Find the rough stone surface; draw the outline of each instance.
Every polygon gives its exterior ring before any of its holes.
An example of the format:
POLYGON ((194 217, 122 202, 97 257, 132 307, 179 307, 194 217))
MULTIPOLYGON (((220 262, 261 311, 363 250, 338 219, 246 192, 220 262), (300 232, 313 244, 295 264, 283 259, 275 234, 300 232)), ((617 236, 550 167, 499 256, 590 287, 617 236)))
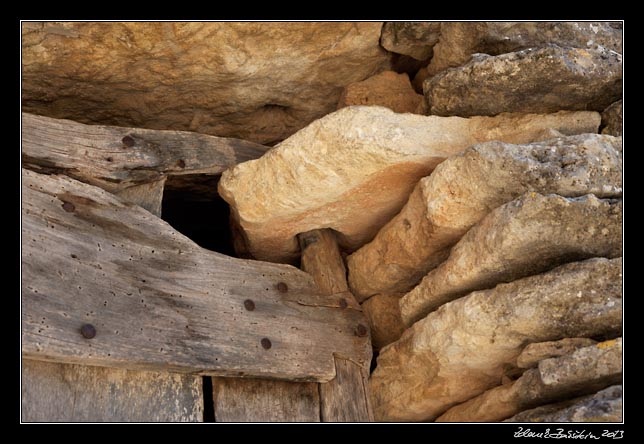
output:
POLYGON ((622 53, 622 33, 621 24, 616 22, 448 22, 442 24, 439 42, 434 47, 434 56, 429 65, 430 74, 434 75, 448 68, 459 66, 465 63, 476 53, 495 55, 531 48, 543 47, 550 44, 581 48, 597 48, 601 46, 622 53))
POLYGON ((432 420, 454 405, 465 401, 499 384, 503 376, 504 367, 513 364, 526 343, 554 340, 571 337, 617 336, 621 331, 622 304, 621 297, 621 258, 611 260, 596 258, 585 261, 567 264, 546 273, 499 285, 494 289, 476 292, 445 305, 408 329, 398 341, 384 348, 379 355, 376 368, 370 377, 370 388, 376 421, 413 421, 432 420))
POLYGON ((434 45, 438 42, 440 34, 441 22, 386 22, 383 26, 380 42, 383 47, 389 51, 410 56, 418 60, 426 60, 432 57, 434 45))
POLYGON ((429 76, 427 67, 421 67, 416 73, 412 81, 412 85, 415 91, 422 94, 423 92, 423 84, 426 78, 429 76))
POLYGON ((490 140, 500 140, 511 143, 526 143, 551 138, 553 129, 568 135, 597 131, 600 115, 594 112, 563 112, 547 115, 501 115, 496 117, 448 118, 397 113, 382 107, 353 106, 344 108, 319 119, 281 143, 259 159, 243 163, 223 173, 218 189, 220 194, 231 206, 231 214, 240 226, 247 241, 248 250, 256 259, 272 261, 296 261, 299 256, 299 247, 295 238, 298 233, 320 228, 332 228, 340 233, 339 241, 344 250, 353 251, 372 239, 379 229, 402 208, 417 181, 431 172, 440 162, 474 144, 490 140))
POLYGON ((22 24, 22 87, 23 111, 81 122, 160 129, 187 130, 213 135, 235 137, 267 144, 282 140, 309 123, 335 109, 342 90, 347 84, 365 79, 389 66, 390 55, 378 45, 382 24, 377 22, 346 23, 336 22, 305 23, 159 22, 30 22, 22 24))
POLYGON ((580 348, 590 346, 597 342, 589 338, 565 338, 558 341, 551 341, 528 344, 517 358, 517 367, 522 368, 529 368, 536 367, 541 360, 566 355, 580 348))
POLYGON ((558 194, 572 197, 592 193, 600 197, 620 197, 622 192, 622 172, 621 139, 593 134, 560 138, 526 145, 515 145, 498 142, 489 142, 471 147, 461 154, 451 157, 439 165, 431 175, 420 180, 402 210, 378 232, 375 238, 348 258, 349 281, 353 293, 361 300, 377 293, 408 292, 430 271, 446 259, 452 246, 473 226, 493 209, 529 191, 558 194))
POLYGON ((618 53, 604 48, 592 49, 564 48, 552 46, 538 49, 529 49, 497 56, 478 55, 465 65, 445 71, 425 81, 423 85, 429 113, 433 115, 452 116, 495 115, 502 112, 522 112, 545 113, 560 110, 591 110, 602 111, 609 105, 621 97, 622 87, 622 56, 618 53))
POLYGON ((399 298, 403 295, 393 294, 376 294, 362 304, 362 308, 370 324, 371 338, 374 349, 378 350, 391 343, 399 339, 405 329, 400 313, 399 298))
POLYGON ((513 383, 499 386, 452 408, 437 418, 437 422, 492 422, 504 420, 526 409, 572 397, 591 393, 621 381, 622 371, 622 340, 620 338, 583 348, 564 356, 544 360, 540 362, 538 368, 529 370, 513 383))
POLYGON ((531 192, 494 210, 470 230, 453 248, 448 259, 424 277, 420 284, 400 300, 402 318, 406 325, 410 325, 445 303, 465 295, 471 291, 490 288, 499 283, 506 282, 545 271, 563 263, 595 257, 617 257, 622 255, 622 199, 599 199, 592 195, 575 198, 566 198, 553 194, 545 196, 531 192))
POLYGON ((602 116, 602 127, 601 133, 616 136, 622 136, 623 109, 622 104, 622 100, 619 100, 611 105, 603 111, 602 116))
POLYGON ((555 404, 547 405, 524 411, 504 421, 505 422, 545 422, 549 423, 568 422, 623 422, 622 407, 623 402, 621 385, 614 385, 598 392, 594 394, 555 404))
POLYGON ((392 71, 386 71, 361 82, 353 83, 347 86, 341 96, 338 105, 338 109, 348 106, 355 105, 372 105, 383 106, 392 110, 398 113, 409 113, 424 114, 424 100, 422 95, 416 93, 412 87, 407 74, 405 73, 399 74, 392 71))

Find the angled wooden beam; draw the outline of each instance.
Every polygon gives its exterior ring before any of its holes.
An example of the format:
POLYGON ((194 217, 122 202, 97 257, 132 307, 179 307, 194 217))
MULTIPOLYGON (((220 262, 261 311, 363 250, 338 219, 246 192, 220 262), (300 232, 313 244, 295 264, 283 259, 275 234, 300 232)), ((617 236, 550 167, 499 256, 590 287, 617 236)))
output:
POLYGON ((290 266, 230 258, 201 248, 146 211, 100 189, 64 176, 47 176, 23 169, 22 242, 22 319, 23 357, 38 360, 150 370, 161 370, 212 375, 262 377, 307 381, 329 382, 336 374, 334 356, 341 356, 364 365, 371 359, 369 339, 353 333, 364 320, 361 312, 343 308, 320 293, 309 275, 290 266))
POLYGON ((238 139, 217 137, 184 131, 172 131, 97 125, 87 125, 72 121, 22 113, 22 157, 23 167, 45 174, 64 174, 86 183, 94 185, 121 196, 125 200, 142 206, 159 216, 164 183, 167 176, 204 174, 215 175, 238 163, 257 158, 264 154, 269 147, 238 139))
MULTIPOLYGON (((353 332, 356 337, 369 339, 368 323, 357 302, 349 290, 346 278, 346 271, 334 231, 329 229, 321 229, 299 234, 298 239, 302 253, 301 260, 302 268, 311 275, 322 292, 327 295, 329 304, 338 304, 347 311, 357 311, 360 315, 360 321, 353 332)), ((347 356, 335 355, 336 378, 320 385, 321 417, 323 422, 372 422, 374 419, 367 390, 370 359, 363 362, 356 361, 347 356)))
POLYGON ((112 192, 119 191, 136 184, 153 182, 167 175, 218 174, 239 163, 259 157, 267 151, 269 147, 239 139, 218 137, 183 131, 158 130, 98 125, 87 125, 72 121, 22 113, 22 146, 23 166, 44 173, 63 173, 78 180, 95 185, 112 192))

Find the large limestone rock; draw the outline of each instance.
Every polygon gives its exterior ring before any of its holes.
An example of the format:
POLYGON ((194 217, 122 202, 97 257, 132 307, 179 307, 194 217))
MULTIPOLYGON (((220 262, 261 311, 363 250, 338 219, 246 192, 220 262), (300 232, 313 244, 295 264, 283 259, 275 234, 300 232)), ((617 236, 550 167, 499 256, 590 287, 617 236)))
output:
POLYGON ((622 100, 619 100, 611 105, 606 109, 602 113, 602 127, 601 134, 607 134, 617 136, 622 136, 622 129, 623 113, 622 100))
POLYGON ((541 360, 567 355, 580 348, 587 347, 595 344, 597 342, 589 338, 565 338, 558 341, 551 341, 528 344, 517 358, 517 368, 529 368, 536 367, 541 360))
POLYGON ((506 366, 513 365, 526 343, 554 340, 570 337, 618 336, 621 331, 621 258, 611 260, 596 258, 581 262, 567 264, 543 274, 526 278, 488 290, 476 292, 447 304, 406 330, 400 339, 382 350, 369 383, 376 421, 412 421, 433 420, 451 407, 500 384, 506 366))
POLYGON ((550 44, 581 48, 597 48, 601 46, 622 53, 622 31, 620 22, 447 22, 442 23, 439 42, 433 47, 434 56, 428 68, 432 76, 448 68, 459 66, 467 62, 474 53, 497 55, 529 48, 543 47, 550 44))
POLYGON ((526 409, 576 396, 588 394, 620 382, 622 373, 622 340, 620 338, 583 348, 562 357, 547 359, 539 363, 538 368, 529 370, 514 382, 491 389, 478 396, 451 408, 437 419, 437 422, 497 422, 508 418, 526 409))
POLYGON ((446 259, 452 246, 473 226, 493 209, 529 191, 558 194, 571 197, 592 193, 600 197, 620 197, 622 190, 622 172, 621 139, 593 134, 586 134, 521 145, 515 145, 498 142, 489 142, 474 146, 440 164, 431 175, 420 180, 402 210, 380 230, 372 241, 348 257, 349 282, 353 293, 361 300, 377 293, 408 292, 430 271, 446 259))
POLYGON ((550 46, 539 49, 529 49, 497 56, 477 55, 465 65, 445 71, 425 81, 423 86, 429 112, 434 115, 451 116, 495 115, 502 112, 522 112, 545 113, 561 110, 591 110, 602 111, 609 105, 620 98, 622 90, 622 55, 606 48, 590 49, 566 48, 550 46))
POLYGON ((399 74, 392 71, 386 71, 361 82, 353 83, 347 86, 341 96, 338 105, 338 109, 348 106, 357 105, 374 105, 386 107, 398 113, 409 113, 424 114, 424 100, 423 96, 415 92, 406 73, 399 74))
POLYGON ((380 42, 383 47, 388 50, 395 53, 407 55, 419 60, 426 60, 432 57, 434 45, 438 42, 440 34, 441 22, 386 22, 383 26, 380 42))
POLYGON ((340 233, 339 240, 342 247, 351 252, 371 240, 378 230, 402 208, 417 181, 431 172, 440 162, 474 144, 490 140, 500 140, 511 143, 525 143, 551 138, 553 129, 567 135, 598 131, 600 115, 594 112, 563 112, 547 115, 501 115, 496 117, 448 118, 395 113, 385 108, 356 106, 343 108, 316 121, 287 139, 259 159, 241 164, 224 172, 218 187, 220 194, 231 206, 232 216, 243 231, 249 252, 257 259, 272 261, 295 261, 299 256, 299 247, 295 238, 298 233, 320 228, 332 228, 340 233))
POLYGON ((388 67, 390 55, 378 45, 382 24, 375 22, 349 23, 315 23, 117 22, 27 22, 22 24, 22 87, 23 111, 86 123, 96 123, 159 129, 188 130, 211 135, 235 137, 267 144, 282 140, 314 120, 334 110, 344 85, 364 79, 388 67))
POLYGON ((595 257, 619 257, 622 252, 622 199, 599 199, 592 195, 575 198, 565 198, 554 194, 545 196, 531 192, 494 210, 468 232, 453 248, 448 259, 428 274, 419 285, 400 299, 401 313, 404 323, 410 325, 441 305, 475 290, 490 288, 499 283, 506 282, 545 271, 563 263, 595 257))
POLYGON ((548 423, 569 422, 623 422, 622 407, 623 402, 621 385, 614 385, 598 392, 594 394, 555 404, 547 405, 524 411, 504 421, 505 422, 544 422, 548 423))

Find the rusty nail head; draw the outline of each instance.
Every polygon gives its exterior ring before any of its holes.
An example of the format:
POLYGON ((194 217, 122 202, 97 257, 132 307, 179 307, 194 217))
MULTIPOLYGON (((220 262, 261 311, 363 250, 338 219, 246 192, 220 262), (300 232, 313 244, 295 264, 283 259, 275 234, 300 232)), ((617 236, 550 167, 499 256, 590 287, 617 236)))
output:
POLYGON ((183 159, 179 159, 177 162, 177 166, 180 168, 185 168, 186 164, 184 160, 183 159))
POLYGON ((345 298, 340 298, 339 300, 339 304, 340 308, 344 309, 348 307, 348 304, 345 298))
POLYGON ((362 324, 358 324, 356 328, 355 333, 357 336, 362 337, 366 336, 368 332, 367 328, 362 324))
POLYGON ((283 282, 279 282, 277 285, 278 292, 285 293, 288 291, 288 286, 287 284, 283 282))
POLYGON ((75 209, 75 205, 70 202, 64 202, 62 206, 63 209, 67 212, 73 212, 75 209))
POLYGON ((94 326, 90 324, 84 324, 81 328, 81 333, 83 337, 87 339, 91 339, 95 337, 96 335, 96 330, 94 326))
POLYGON ((135 145, 135 141, 131 136, 127 135, 123 137, 122 140, 123 145, 127 147, 131 147, 135 145))
POLYGON ((262 338, 260 342, 262 347, 267 350, 271 348, 272 346, 272 345, 271 341, 267 338, 262 338))
POLYGON ((247 298, 244 302, 244 306, 246 310, 251 311, 253 311, 255 308, 255 304, 252 300, 248 299, 247 298))

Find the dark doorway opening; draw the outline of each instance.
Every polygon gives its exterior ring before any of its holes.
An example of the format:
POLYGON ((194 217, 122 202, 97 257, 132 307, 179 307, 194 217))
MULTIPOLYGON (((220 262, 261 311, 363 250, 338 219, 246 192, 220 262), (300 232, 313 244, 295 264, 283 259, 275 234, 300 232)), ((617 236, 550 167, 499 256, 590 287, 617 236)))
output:
POLYGON ((217 185, 220 176, 199 175, 201 176, 171 176, 166 183, 162 204, 162 219, 203 248, 231 256, 236 256, 233 246, 229 220, 230 211, 228 204, 217 194, 217 185))
POLYGON ((212 423, 216 421, 214 410, 213 383, 212 377, 208 376, 203 376, 203 396, 204 406, 203 421, 207 423, 212 423))

